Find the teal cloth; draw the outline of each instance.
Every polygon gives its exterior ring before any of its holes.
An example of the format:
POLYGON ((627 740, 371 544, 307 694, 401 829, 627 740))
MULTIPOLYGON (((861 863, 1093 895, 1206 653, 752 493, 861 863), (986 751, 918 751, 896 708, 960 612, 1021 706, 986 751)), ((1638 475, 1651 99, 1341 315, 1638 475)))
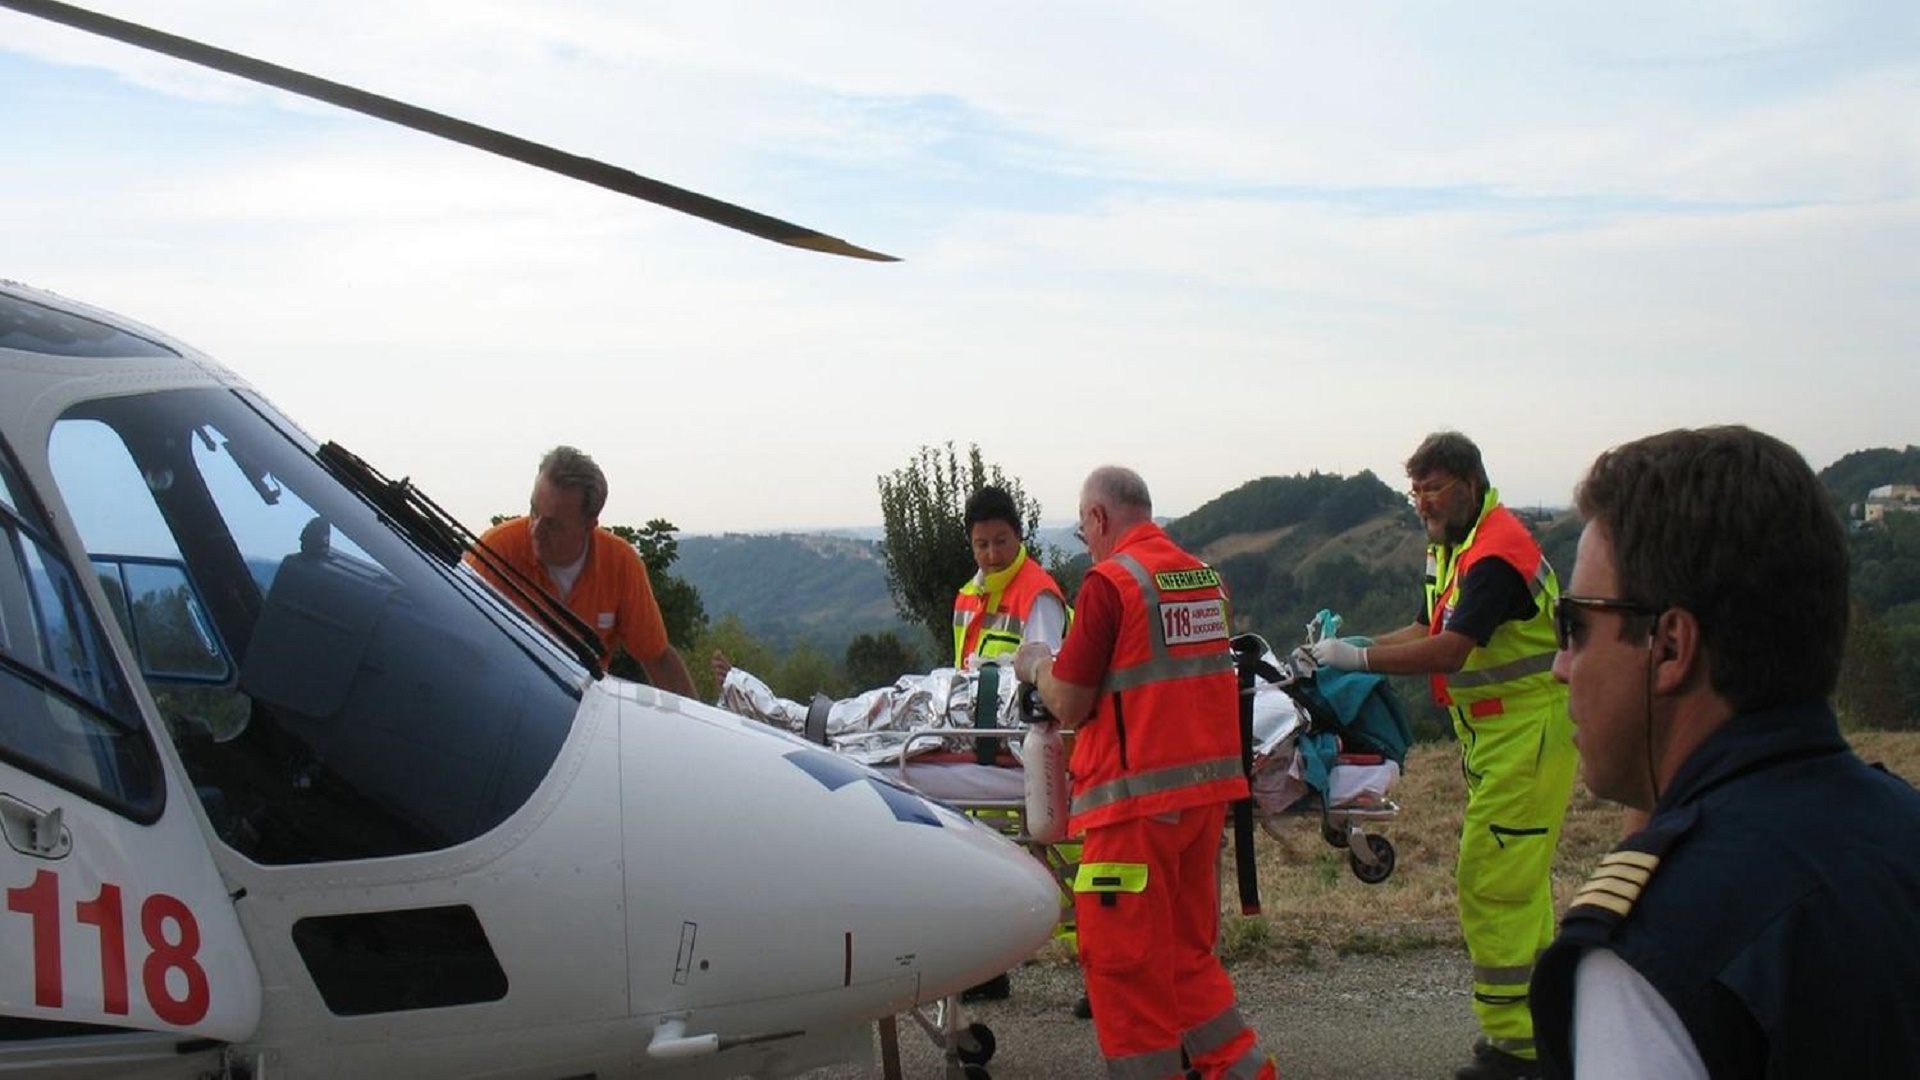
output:
POLYGON ((1384 676, 1376 673, 1338 670, 1323 667, 1316 673, 1314 688, 1334 713, 1348 752, 1380 753, 1402 766, 1413 739, 1411 725, 1402 703, 1384 676))
POLYGON ((1402 705, 1384 676, 1365 672, 1351 672, 1321 668, 1313 683, 1303 683, 1297 689, 1318 699, 1335 717, 1334 727, 1314 730, 1300 736, 1297 741, 1304 781, 1324 800, 1328 795, 1331 773, 1340 753, 1379 753, 1404 768, 1406 753, 1412 742, 1411 728, 1402 705))
MULTIPOLYGON (((1316 693, 1337 718, 1337 733, 1342 737, 1348 752, 1380 753, 1404 767, 1406 754, 1413 741, 1411 726, 1404 707, 1382 674, 1360 671, 1349 671, 1320 667, 1308 692, 1316 693)), ((1337 636, 1343 619, 1324 607, 1314 615, 1308 627, 1310 635, 1325 639, 1337 636)), ((1372 645, 1371 638, 1348 636, 1341 639, 1365 648, 1372 645)))

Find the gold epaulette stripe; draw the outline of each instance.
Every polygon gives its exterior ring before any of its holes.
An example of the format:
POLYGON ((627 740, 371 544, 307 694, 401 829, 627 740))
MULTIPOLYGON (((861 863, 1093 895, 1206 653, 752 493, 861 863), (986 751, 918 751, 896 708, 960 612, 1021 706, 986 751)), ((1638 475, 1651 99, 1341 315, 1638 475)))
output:
POLYGON ((1604 893, 1618 897, 1631 903, 1637 900, 1641 892, 1641 887, 1636 884, 1605 879, 1598 879, 1587 882, 1576 894, 1576 900, 1590 893, 1604 893))
POLYGON ((1617 850, 1601 858, 1599 865, 1603 867, 1622 865, 1632 866, 1650 872, 1656 868, 1660 860, 1658 855, 1630 850, 1617 850))
POLYGON ((1591 906, 1603 908, 1624 917, 1630 913, 1632 906, 1630 901, 1599 891, 1584 892, 1575 898, 1572 907, 1591 906))
POLYGON ((1589 883, 1604 880, 1620 881, 1638 887, 1643 886, 1651 876, 1651 872, 1635 867, 1622 865, 1600 867, 1589 879, 1589 883))
POLYGON ((1582 886, 1573 899, 1571 907, 1590 906, 1607 910, 1623 917, 1628 915, 1660 860, 1658 856, 1638 851, 1618 850, 1604 856, 1593 874, 1582 886))
POLYGON ((1602 893, 1618 897, 1630 904, 1637 902, 1641 893, 1639 886, 1616 883, 1589 882, 1575 893, 1575 902, 1588 895, 1602 893))

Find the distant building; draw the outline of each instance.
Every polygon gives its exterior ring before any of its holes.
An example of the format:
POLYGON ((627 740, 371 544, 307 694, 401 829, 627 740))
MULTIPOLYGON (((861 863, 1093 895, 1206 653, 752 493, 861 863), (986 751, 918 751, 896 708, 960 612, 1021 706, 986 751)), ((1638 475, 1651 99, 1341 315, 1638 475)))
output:
POLYGON ((1864 521, 1869 524, 1880 522, 1888 512, 1920 512, 1920 484, 1889 484, 1871 489, 1868 493, 1863 514, 1864 521))

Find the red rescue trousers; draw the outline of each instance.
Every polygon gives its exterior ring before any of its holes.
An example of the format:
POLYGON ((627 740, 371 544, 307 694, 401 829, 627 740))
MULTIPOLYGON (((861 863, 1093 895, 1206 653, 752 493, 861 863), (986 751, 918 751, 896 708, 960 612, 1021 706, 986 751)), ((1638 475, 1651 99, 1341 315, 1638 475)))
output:
POLYGON ((1226 806, 1218 804, 1088 829, 1075 886, 1081 960, 1099 1044, 1114 1080, 1158 1080, 1182 1076, 1181 1049, 1201 1077, 1240 1080, 1275 1080, 1276 1068, 1238 1012, 1233 984, 1214 952, 1218 931, 1218 857, 1226 806))

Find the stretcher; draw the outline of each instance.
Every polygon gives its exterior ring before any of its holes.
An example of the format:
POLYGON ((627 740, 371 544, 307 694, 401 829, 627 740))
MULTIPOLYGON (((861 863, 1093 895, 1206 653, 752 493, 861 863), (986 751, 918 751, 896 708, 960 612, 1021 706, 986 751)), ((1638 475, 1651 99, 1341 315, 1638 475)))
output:
MULTIPOLYGON (((1280 657, 1257 634, 1236 636, 1232 646, 1241 685, 1255 819, 1275 836, 1293 819, 1315 819, 1327 843, 1348 851, 1351 869, 1364 883, 1379 883, 1391 875, 1395 856, 1390 840, 1369 829, 1394 818, 1399 808, 1389 795, 1398 781, 1409 735, 1380 677, 1317 671, 1303 648, 1280 657), (1368 714, 1384 698, 1388 707, 1386 720, 1368 714), (1337 678, 1349 680, 1329 694, 1327 684, 1337 678)), ((719 704, 733 711, 775 724, 892 775, 902 785, 964 811, 991 813, 1017 841, 1032 843, 1024 828, 1025 782, 1016 748, 1028 729, 1010 673, 991 663, 974 670, 945 668, 901 678, 892 686, 837 700, 818 695, 807 706, 779 697, 753 675, 734 667, 722 682, 719 704)))
MULTIPOLYGON (((721 684, 721 706, 773 723, 881 770, 902 786, 974 816, 1024 846, 1052 870, 1061 889, 1063 910, 1071 910, 1074 862, 1058 844, 1041 843, 1028 834, 1026 780, 1017 749, 1031 729, 1023 719, 1022 697, 1009 672, 990 664, 976 670, 944 669, 900 679, 892 686, 838 701, 818 694, 808 706, 777 697, 759 680, 735 667, 721 684)), ((1254 821, 1272 835, 1300 820, 1316 820, 1326 843, 1346 851, 1354 876, 1371 885, 1387 880, 1395 866, 1395 850, 1385 835, 1369 830, 1398 814, 1389 794, 1400 777, 1400 761, 1364 740, 1326 697, 1315 692, 1318 676, 1302 650, 1280 659, 1255 635, 1243 635, 1233 643, 1243 698, 1243 731, 1247 732, 1254 821)), ((957 995, 905 1014, 944 1055, 948 1080, 984 1080, 997 1043, 990 1027, 970 1019, 957 995)), ((882 1024, 883 1057, 895 1035, 895 1023, 882 1024)))
POLYGON ((1365 884, 1383 883, 1395 869, 1396 850, 1386 835, 1368 830, 1396 817, 1399 808, 1389 795, 1398 782, 1411 733, 1399 704, 1381 677, 1317 670, 1304 647, 1279 657, 1258 634, 1240 634, 1231 646, 1242 690, 1244 729, 1252 748, 1249 780, 1260 828, 1277 838, 1291 820, 1314 819, 1328 845, 1347 851, 1350 870, 1365 884))

